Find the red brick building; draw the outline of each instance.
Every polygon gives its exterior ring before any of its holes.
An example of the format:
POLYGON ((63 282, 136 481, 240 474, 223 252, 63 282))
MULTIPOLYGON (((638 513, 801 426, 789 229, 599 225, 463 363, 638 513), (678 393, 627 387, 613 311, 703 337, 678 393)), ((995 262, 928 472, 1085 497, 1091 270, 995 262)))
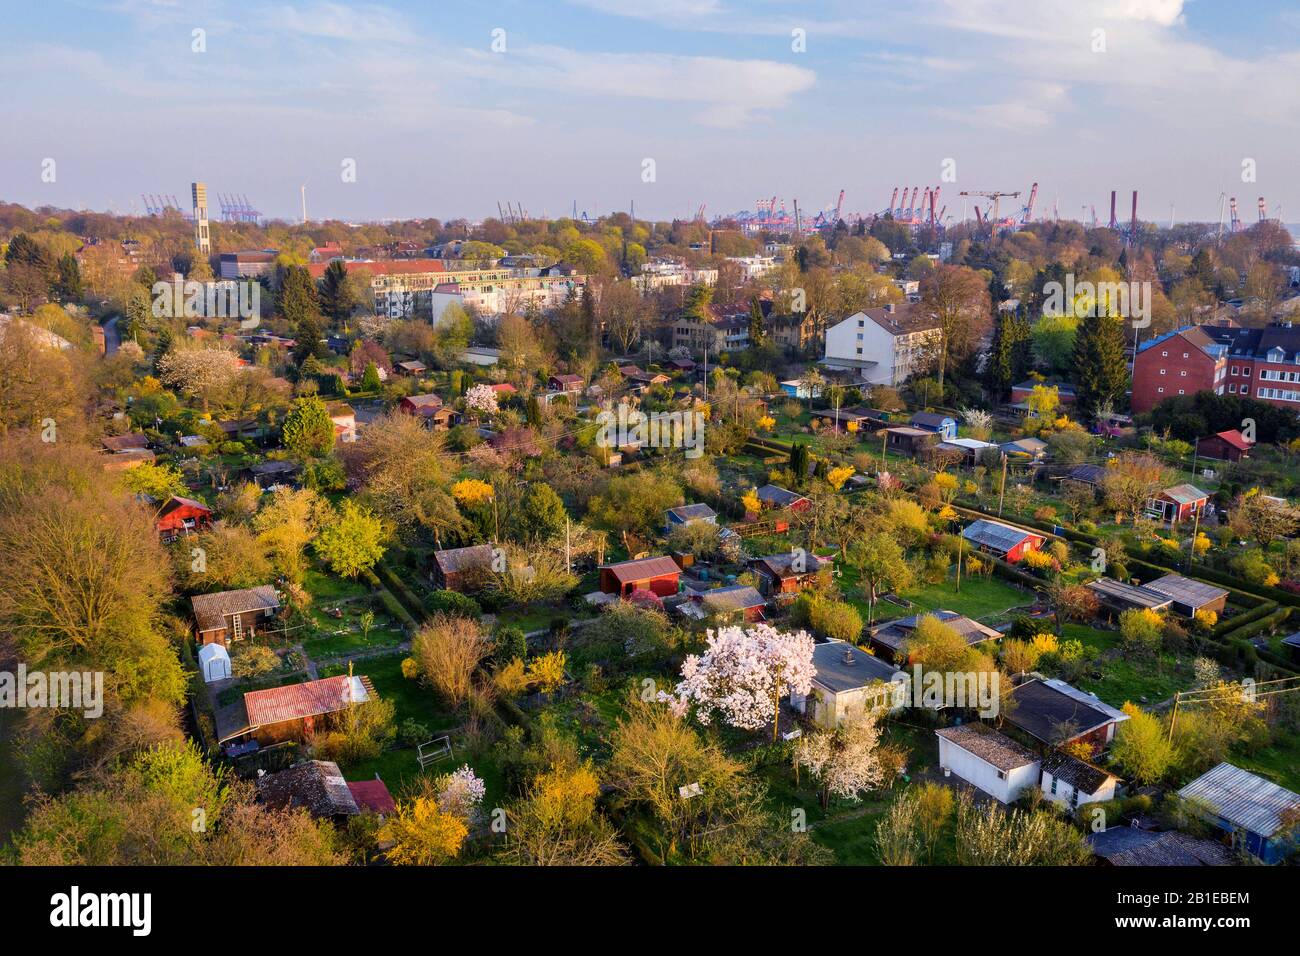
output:
POLYGON ((1300 413, 1300 328, 1288 323, 1277 323, 1261 328, 1241 328, 1206 325, 1181 329, 1142 345, 1134 362, 1132 404, 1133 412, 1144 412, 1170 396, 1206 391, 1252 398, 1300 413))
POLYGON ((1186 327, 1144 343, 1139 349, 1133 367, 1131 406, 1134 413, 1147 412, 1162 401, 1180 395, 1189 395, 1208 390, 1223 395, 1228 368, 1226 347, 1209 334, 1210 327, 1186 327))

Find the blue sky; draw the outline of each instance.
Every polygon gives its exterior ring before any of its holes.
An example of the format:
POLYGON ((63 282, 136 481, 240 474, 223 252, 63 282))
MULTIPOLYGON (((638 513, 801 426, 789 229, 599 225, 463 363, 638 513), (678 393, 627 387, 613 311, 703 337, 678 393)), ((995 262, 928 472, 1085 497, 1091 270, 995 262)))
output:
POLYGON ((774 0, 563 0, 465 5, 401 0, 372 4, 294 0, 251 3, 226 0, 50 0, 10 7, 0 45, 1 199, 128 211, 143 192, 186 195, 192 179, 204 179, 213 191, 241 191, 268 215, 297 216, 300 184, 307 182, 309 216, 351 219, 495 215, 497 200, 522 203, 532 214, 627 209, 658 218, 736 210, 773 194, 815 211, 846 189, 846 209, 872 212, 885 206, 893 186, 938 184, 944 160, 955 161, 956 181, 942 183, 950 213, 960 211, 959 189, 1025 190, 1040 181, 1040 209, 1075 217, 1089 204, 1105 219, 1109 190, 1140 190, 1143 218, 1217 219, 1220 192, 1236 195, 1251 220, 1259 194, 1291 220, 1300 219, 1300 9, 1275 0, 933 0, 790 3, 774 0), (42 161, 56 161, 55 182, 42 182, 42 161), (1242 182, 1242 162, 1253 159, 1257 182, 1242 182), (641 177, 646 158, 656 163, 653 183, 641 177), (347 160, 355 161, 355 183, 342 180, 347 160))

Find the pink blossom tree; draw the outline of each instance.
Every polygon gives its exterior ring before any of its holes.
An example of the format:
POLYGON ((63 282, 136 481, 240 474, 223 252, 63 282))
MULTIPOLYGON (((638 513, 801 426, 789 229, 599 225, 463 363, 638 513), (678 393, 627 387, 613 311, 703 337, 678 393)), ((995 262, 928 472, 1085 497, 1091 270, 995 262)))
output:
POLYGON ((770 722, 776 740, 780 698, 787 693, 808 694, 815 671, 813 660, 814 641, 805 631, 781 632, 765 622, 751 627, 731 626, 708 631, 706 654, 687 656, 682 672, 683 679, 675 689, 679 698, 694 705, 697 718, 706 726, 717 716, 729 726, 756 731, 770 722))
POLYGON ((481 414, 495 414, 498 410, 497 393, 489 385, 481 383, 470 387, 465 395, 465 404, 468 409, 481 414))

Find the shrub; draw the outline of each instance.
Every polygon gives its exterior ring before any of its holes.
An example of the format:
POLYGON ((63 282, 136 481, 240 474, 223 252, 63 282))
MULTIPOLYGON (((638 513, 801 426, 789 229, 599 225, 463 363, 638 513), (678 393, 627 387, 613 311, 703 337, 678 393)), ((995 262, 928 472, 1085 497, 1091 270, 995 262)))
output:
POLYGON ((500 665, 516 659, 525 659, 527 655, 527 641, 524 631, 516 626, 504 625, 496 628, 492 635, 493 645, 492 660, 500 665))
POLYGON ((813 602, 809 610, 809 625, 820 634, 833 639, 854 642, 861 636, 863 626, 860 614, 852 605, 842 602, 825 599, 820 599, 813 602))
POLYGON ((1153 657, 1162 645, 1165 629, 1165 619, 1158 613, 1150 609, 1135 609, 1122 612, 1120 616, 1120 634, 1125 656, 1144 657, 1153 657))
POLYGON ((241 678, 252 678, 270 673, 280 666, 280 658, 269 647, 247 644, 237 648, 231 659, 231 667, 233 676, 241 678))
POLYGON ((477 619, 481 617, 482 611, 478 602, 473 598, 455 591, 443 589, 434 592, 425 599, 425 607, 432 614, 445 614, 451 616, 477 619))
POLYGON ((406 746, 416 746, 429 740, 431 731, 427 726, 412 718, 408 718, 401 723, 398 732, 398 737, 401 743, 406 746))

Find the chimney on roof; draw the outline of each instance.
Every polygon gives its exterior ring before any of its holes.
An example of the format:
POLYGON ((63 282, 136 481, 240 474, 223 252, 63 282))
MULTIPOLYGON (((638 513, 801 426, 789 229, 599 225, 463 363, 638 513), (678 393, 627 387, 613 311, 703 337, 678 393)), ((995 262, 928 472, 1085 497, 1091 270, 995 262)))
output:
POLYGON ((854 666, 857 664, 851 648, 846 647, 842 657, 842 662, 847 666, 854 666))
POLYGON ((891 302, 884 306, 886 313, 892 314, 896 312, 896 304, 891 302))

